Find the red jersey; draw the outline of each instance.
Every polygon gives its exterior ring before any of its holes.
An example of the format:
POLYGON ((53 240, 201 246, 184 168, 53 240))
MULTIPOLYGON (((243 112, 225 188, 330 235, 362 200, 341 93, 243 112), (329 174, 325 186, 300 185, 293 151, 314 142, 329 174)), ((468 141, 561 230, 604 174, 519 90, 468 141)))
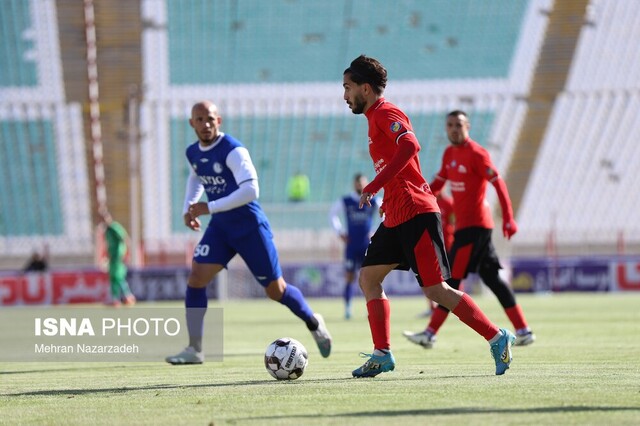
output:
POLYGON ((440 212, 436 200, 421 172, 419 160, 417 153, 420 149, 409 119, 399 108, 388 102, 383 98, 379 98, 365 113, 369 126, 369 152, 372 159, 377 176, 363 191, 374 194, 384 187, 383 208, 385 215, 384 224, 388 227, 395 227, 421 213, 440 212), (402 158, 407 152, 407 148, 413 150, 406 162, 398 163, 398 158, 402 158), (390 169, 382 173, 396 155, 399 155, 390 169))
POLYGON ((441 169, 436 176, 437 180, 450 181, 450 187, 453 198, 453 207, 456 223, 455 230, 471 227, 479 227, 492 229, 494 225, 491 209, 485 198, 487 181, 494 182, 499 176, 498 172, 493 164, 487 151, 476 142, 468 138, 462 146, 449 145, 444 152, 441 169))
POLYGON ((453 199, 441 193, 437 195, 437 202, 441 212, 441 219, 446 251, 449 251, 453 243, 455 227, 455 216, 453 208, 453 199))

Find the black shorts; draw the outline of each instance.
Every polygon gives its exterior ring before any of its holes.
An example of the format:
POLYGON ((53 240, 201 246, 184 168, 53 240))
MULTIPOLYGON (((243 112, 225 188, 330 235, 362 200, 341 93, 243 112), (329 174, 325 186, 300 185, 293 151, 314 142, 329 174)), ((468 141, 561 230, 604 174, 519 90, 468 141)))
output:
POLYGON ((415 274, 420 286, 429 286, 441 283, 450 277, 450 269, 445 248, 440 213, 425 213, 418 215, 406 222, 392 228, 386 227, 383 222, 376 231, 367 250, 362 266, 399 264, 396 269, 406 270, 411 269, 415 274))
POLYGON ((500 269, 501 266, 491 238, 492 233, 492 229, 477 227, 470 227, 459 230, 454 233, 454 241, 449 254, 449 259, 452 265, 451 270, 452 278, 460 280, 464 279, 469 273, 476 273, 481 266, 492 266, 500 269))

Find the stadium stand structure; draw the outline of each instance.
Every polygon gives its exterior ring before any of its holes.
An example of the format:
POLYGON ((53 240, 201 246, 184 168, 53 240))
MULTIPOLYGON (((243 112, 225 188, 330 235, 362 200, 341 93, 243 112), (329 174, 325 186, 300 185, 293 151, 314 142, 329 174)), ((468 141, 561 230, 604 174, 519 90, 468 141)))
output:
POLYGON ((429 179, 439 168, 440 155, 446 146, 443 119, 448 110, 466 108, 474 124, 474 136, 491 151, 497 163, 506 167, 527 104, 522 100, 527 91, 547 20, 536 11, 549 1, 520 1, 489 5, 490 10, 482 10, 471 0, 455 7, 448 2, 410 2, 400 8, 388 3, 382 8, 369 6, 369 2, 313 5, 297 2, 275 1, 264 11, 257 2, 166 2, 162 0, 142 0, 143 19, 147 24, 143 36, 145 100, 141 109, 144 203, 146 215, 144 234, 147 250, 160 249, 160 241, 170 241, 169 246, 178 247, 195 238, 184 229, 180 216, 187 168, 182 151, 195 138, 187 123, 190 105, 205 95, 219 104, 224 119, 223 128, 244 142, 250 150, 261 179, 261 202, 276 229, 276 239, 281 251, 294 254, 304 252, 326 253, 332 237, 326 215, 333 200, 350 189, 351 176, 357 171, 372 172, 366 145, 366 121, 351 114, 341 98, 341 72, 352 58, 363 52, 379 58, 388 66, 391 81, 386 96, 409 112, 422 144, 421 159, 424 173, 429 179), (286 202, 286 180, 300 169, 311 178, 311 200, 294 205, 286 202), (209 47, 203 48, 197 40, 213 40, 209 47), (156 125, 166 121, 167 127, 156 125))
POLYGON ((553 106, 553 110, 518 214, 522 231, 517 244, 517 253, 535 253, 551 238, 560 254, 603 253, 616 253, 625 248, 632 252, 640 246, 640 226, 635 218, 640 205, 640 197, 636 189, 636 172, 640 167, 640 153, 632 138, 640 129, 640 119, 637 113, 640 102, 640 75, 634 70, 639 66, 640 56, 629 41, 640 37, 640 3, 627 1, 599 0, 589 4, 581 29, 566 84, 553 106))
POLYGON ((212 2, 205 0, 178 1, 148 0, 150 7, 166 7, 168 38, 170 85, 179 85, 315 82, 335 81, 336 70, 343 70, 355 52, 378 52, 395 80, 414 80, 480 78, 506 78, 510 70, 515 42, 518 38, 528 2, 524 0, 480 4, 471 0, 462 0, 454 4, 444 0, 406 2, 401 5, 391 2, 356 1, 315 3, 281 0, 270 1, 267 8, 260 0, 231 1, 227 0, 212 2), (200 40, 209 41, 207 48, 203 51, 200 40))
POLYGON ((1 268, 20 268, 32 251, 47 245, 53 249, 59 260, 68 257, 76 259, 93 251, 93 247, 87 173, 83 141, 81 108, 77 103, 66 103, 63 86, 56 9, 54 0, 32 1, 5 3, 0 12, 0 25, 3 31, 0 40, 0 154, 0 263, 1 268))
MULTIPOLYGON (((352 58, 364 52, 385 62, 391 78, 386 97, 409 113, 422 144, 421 161, 427 179, 436 172, 446 141, 442 118, 452 108, 470 112, 474 137, 488 148, 498 168, 505 172, 520 222, 520 232, 510 245, 515 253, 542 253, 551 232, 566 250, 612 250, 620 233, 629 245, 640 242, 640 233, 631 215, 639 207, 631 177, 640 160, 629 137, 639 126, 634 113, 639 103, 638 55, 632 41, 639 37, 640 7, 635 0, 535 0, 499 1, 481 5, 472 0, 453 3, 445 0, 390 2, 371 7, 373 0, 312 3, 287 0, 273 0, 267 7, 259 0, 91 0, 95 5, 103 156, 108 204, 114 215, 130 230, 140 226, 148 263, 182 261, 199 236, 186 231, 180 220, 186 166, 183 149, 194 137, 187 123, 191 103, 205 96, 218 103, 225 119, 223 129, 242 140, 250 150, 261 179, 261 201, 274 226, 276 240, 285 261, 303 256, 338 258, 339 244, 329 229, 327 214, 331 201, 350 188, 351 176, 358 171, 372 173, 366 146, 366 123, 363 117, 353 117, 341 98, 340 74, 352 58), (311 200, 297 205, 286 202, 286 180, 299 169, 311 176, 311 200), (140 198, 142 213, 136 212, 137 147, 140 143, 140 198), (128 116, 126 101, 133 98, 141 106, 128 116)), ((0 268, 16 267, 37 244, 49 243, 55 263, 84 263, 92 260, 95 197, 90 128, 83 2, 11 1, 0 12, 0 157, 3 179, 0 185, 0 268), (51 208, 19 215, 15 207, 35 202, 51 208), (34 168, 26 175, 20 165, 34 168)), ((489 189, 488 199, 495 204, 495 194, 489 189)))

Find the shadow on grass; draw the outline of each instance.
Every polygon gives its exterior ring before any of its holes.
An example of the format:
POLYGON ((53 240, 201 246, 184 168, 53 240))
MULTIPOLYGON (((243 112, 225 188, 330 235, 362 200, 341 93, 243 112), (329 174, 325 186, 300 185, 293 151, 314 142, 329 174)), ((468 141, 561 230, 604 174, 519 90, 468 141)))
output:
POLYGON ((401 410, 373 411, 330 414, 265 416, 255 417, 242 417, 232 419, 235 421, 255 421, 257 422, 302 419, 316 419, 320 417, 329 419, 333 418, 370 417, 378 417, 382 419, 389 417, 410 416, 465 415, 492 414, 540 414, 594 412, 609 412, 636 411, 640 412, 640 408, 623 406, 619 407, 611 406, 558 406, 556 407, 507 408, 462 407, 458 408, 440 408, 413 410, 401 410))
MULTIPOLYGON (((99 363, 95 363, 95 365, 83 366, 64 368, 53 368, 45 369, 45 368, 29 370, 4 371, 0 371, 0 376, 5 375, 31 374, 36 373, 55 373, 60 372, 81 371, 88 370, 95 371, 104 370, 102 371, 117 369, 125 369, 135 368, 139 366, 133 366, 130 364, 125 365, 121 365, 99 366, 99 363)), ((140 365, 139 368, 148 368, 148 365, 140 365)))
MULTIPOLYGON (((272 386, 276 385, 287 386, 303 386, 307 383, 351 382, 356 381, 362 383, 368 382, 366 379, 355 379, 351 377, 342 377, 338 378, 333 378, 302 380, 298 381, 278 381, 268 378, 261 380, 244 381, 220 383, 186 384, 159 384, 144 386, 139 386, 111 388, 89 388, 36 390, 24 392, 10 393, 4 393, 0 395, 7 397, 40 396, 86 395, 90 394, 113 393, 121 393, 139 391, 145 391, 175 389, 218 388, 242 386, 272 386)), ((407 378, 401 380, 414 380, 414 378, 407 378)), ((190 366, 181 366, 180 368, 190 368, 190 366)), ((65 371, 63 370, 54 370, 57 371, 65 371)))

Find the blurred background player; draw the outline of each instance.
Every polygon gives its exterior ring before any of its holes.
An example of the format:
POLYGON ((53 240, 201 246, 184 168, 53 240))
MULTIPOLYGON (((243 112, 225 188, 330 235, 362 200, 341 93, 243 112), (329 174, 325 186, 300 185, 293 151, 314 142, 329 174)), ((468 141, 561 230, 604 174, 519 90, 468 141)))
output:
POLYGON ((185 298, 189 345, 181 353, 166 358, 167 363, 175 364, 201 364, 204 360, 202 345, 204 318, 208 304, 206 287, 237 253, 241 256, 258 282, 263 286, 268 297, 286 306, 307 325, 323 357, 329 357, 331 350, 331 337, 320 314, 314 314, 298 288, 285 282, 283 278, 269 222, 257 201, 259 190, 257 173, 247 149, 236 139, 220 131, 222 120, 215 105, 209 101, 200 101, 193 106, 189 122, 199 140, 187 147, 186 154, 190 167, 190 173, 187 181, 183 217, 185 225, 195 231, 200 230, 200 215, 211 215, 209 224, 194 252, 185 298), (207 195, 208 202, 198 202, 204 191, 207 195))
POLYGON ((288 180, 287 187, 288 199, 292 202, 300 202, 307 201, 310 196, 310 181, 308 176, 300 171, 298 171, 288 180))
POLYGON ((332 205, 329 216, 332 227, 345 244, 344 256, 345 272, 345 287, 343 296, 345 304, 345 319, 350 319, 352 315, 352 302, 356 272, 360 268, 370 241, 375 216, 380 210, 381 205, 379 197, 374 197, 371 201, 371 206, 365 205, 359 206, 362 190, 368 183, 368 179, 363 174, 359 173, 354 176, 353 185, 355 191, 342 197, 332 205), (346 226, 344 226, 341 217, 345 220, 346 226))
MULTIPOLYGON (((509 240, 517 231, 517 225, 514 219, 510 199, 506 185, 493 164, 487 151, 469 137, 470 123, 465 112, 457 110, 449 113, 446 119, 446 132, 450 143, 443 155, 441 168, 430 185, 434 193, 441 191, 446 181, 450 181, 456 223, 453 244, 448 256, 452 266, 452 277, 447 282, 454 288, 459 288, 461 282, 468 274, 477 272, 482 280, 497 297, 516 331, 515 345, 521 346, 534 343, 535 337, 527 323, 521 308, 516 302, 514 292, 499 274, 501 265, 491 239, 492 230, 494 226, 491 209, 485 198, 487 181, 495 187, 501 207, 503 222, 503 235, 509 240)), ((412 342, 430 349, 435 342, 437 332, 448 316, 449 311, 445 306, 440 306, 434 311, 426 330, 416 333, 406 331, 402 333, 412 342)))
POLYGON ((128 234, 124 227, 112 218, 111 214, 108 211, 104 210, 99 213, 104 230, 104 235, 107 247, 108 269, 110 284, 111 298, 110 305, 115 306, 120 306, 122 302, 127 305, 135 305, 136 299, 130 289, 126 280, 127 272, 127 266, 125 260, 129 238, 128 234))
POLYGON ((31 256, 23 268, 24 273, 31 272, 46 272, 49 267, 49 252, 48 245, 45 245, 43 251, 34 250, 31 256))
POLYGON ((368 361, 351 373, 355 377, 372 377, 395 369, 395 359, 390 348, 390 304, 382 285, 384 279, 394 269, 412 269, 425 296, 451 309, 459 319, 487 340, 496 368, 496 375, 504 374, 512 361, 511 345, 515 337, 510 331, 499 328, 488 319, 472 298, 447 284, 445 280, 450 277, 449 265, 443 239, 440 214, 436 199, 422 175, 418 155, 420 145, 413 131, 411 122, 404 112, 384 98, 383 94, 387 81, 387 71, 377 59, 361 55, 343 72, 343 98, 354 114, 364 114, 368 122, 368 148, 377 176, 363 189, 359 206, 368 205, 375 194, 384 188, 383 203, 385 218, 371 239, 359 276, 359 283, 365 297, 374 350, 371 354, 362 354, 368 361))

